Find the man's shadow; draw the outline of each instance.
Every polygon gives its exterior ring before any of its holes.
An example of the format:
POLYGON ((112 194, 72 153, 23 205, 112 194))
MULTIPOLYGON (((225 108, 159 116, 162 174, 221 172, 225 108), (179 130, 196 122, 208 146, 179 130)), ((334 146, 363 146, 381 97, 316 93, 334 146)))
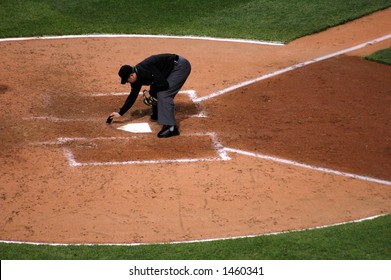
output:
MULTIPOLYGON (((199 106, 193 103, 181 102, 177 102, 179 103, 175 103, 175 116, 177 120, 178 124, 184 120, 185 120, 191 117, 199 114, 199 106)), ((152 113, 152 107, 148 107, 141 109, 137 109, 131 112, 130 114, 130 118, 121 122, 124 122, 133 121, 144 118, 145 116, 149 117, 152 113)), ((121 121, 116 121, 119 122, 121 121)))

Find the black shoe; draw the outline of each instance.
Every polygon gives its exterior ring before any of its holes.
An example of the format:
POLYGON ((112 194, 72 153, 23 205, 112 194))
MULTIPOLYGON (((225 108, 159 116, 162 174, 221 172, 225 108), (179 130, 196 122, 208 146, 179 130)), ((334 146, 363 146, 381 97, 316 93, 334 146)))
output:
POLYGON ((166 138, 174 136, 178 136, 180 134, 178 130, 177 126, 170 126, 164 125, 162 129, 158 134, 157 136, 160 138, 166 138))

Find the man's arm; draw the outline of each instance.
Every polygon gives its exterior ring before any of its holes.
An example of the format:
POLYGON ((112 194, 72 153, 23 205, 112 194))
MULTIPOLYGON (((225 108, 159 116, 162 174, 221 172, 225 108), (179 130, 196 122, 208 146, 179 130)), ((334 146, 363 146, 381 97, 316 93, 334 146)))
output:
POLYGON ((141 89, 141 85, 132 85, 132 88, 130 93, 118 113, 122 116, 132 107, 136 100, 138 96, 141 89))

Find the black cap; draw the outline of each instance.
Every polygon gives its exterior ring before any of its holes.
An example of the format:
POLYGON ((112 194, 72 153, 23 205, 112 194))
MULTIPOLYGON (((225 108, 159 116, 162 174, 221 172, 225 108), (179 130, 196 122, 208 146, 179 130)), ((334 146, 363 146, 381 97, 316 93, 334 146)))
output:
POLYGON ((118 73, 118 74, 121 78, 121 84, 126 84, 127 81, 131 73, 133 73, 133 67, 129 65, 122 65, 120 69, 118 73))

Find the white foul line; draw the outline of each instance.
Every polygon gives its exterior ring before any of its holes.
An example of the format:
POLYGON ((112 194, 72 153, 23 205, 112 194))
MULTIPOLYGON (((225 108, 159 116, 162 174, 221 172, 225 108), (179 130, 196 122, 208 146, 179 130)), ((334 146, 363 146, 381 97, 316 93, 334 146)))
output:
POLYGON ((301 163, 294 161, 280 158, 271 156, 253 153, 231 148, 224 148, 227 152, 231 152, 240 154, 253 157, 259 158, 276 162, 296 166, 308 169, 322 172, 326 173, 333 174, 345 177, 357 179, 365 181, 372 182, 380 184, 389 185, 391 186, 391 181, 388 181, 370 177, 343 172, 331 169, 320 167, 310 165, 301 163))
POLYGON ((283 69, 270 73, 266 74, 254 79, 246 81, 205 96, 195 99, 194 102, 200 102, 219 96, 245 86, 279 75, 287 72, 292 71, 305 66, 343 54, 374 44, 391 38, 391 34, 386 35, 356 46, 349 48, 336 52, 307 61, 293 65, 283 69))

